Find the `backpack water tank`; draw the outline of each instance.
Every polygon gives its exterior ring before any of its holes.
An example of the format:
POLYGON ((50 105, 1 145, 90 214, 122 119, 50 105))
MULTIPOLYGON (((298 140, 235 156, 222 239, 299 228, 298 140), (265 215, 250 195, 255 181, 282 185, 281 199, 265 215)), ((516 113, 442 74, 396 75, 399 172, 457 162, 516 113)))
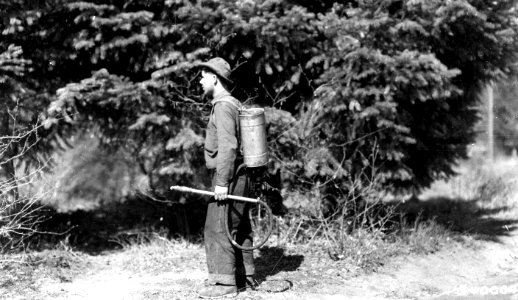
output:
POLYGON ((266 165, 268 162, 268 148, 266 136, 265 112, 263 108, 247 108, 241 110, 239 115, 242 147, 245 165, 248 167, 258 167, 266 165))

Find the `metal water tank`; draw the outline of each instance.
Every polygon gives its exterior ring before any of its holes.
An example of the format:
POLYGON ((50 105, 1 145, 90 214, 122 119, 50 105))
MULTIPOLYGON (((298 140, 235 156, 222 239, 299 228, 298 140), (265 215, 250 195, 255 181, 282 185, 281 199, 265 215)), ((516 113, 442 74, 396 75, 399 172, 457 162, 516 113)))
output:
POLYGON ((266 131, 265 112, 263 108, 247 108, 241 110, 239 115, 242 147, 245 165, 248 167, 258 167, 266 165, 268 162, 268 148, 266 136, 266 131))

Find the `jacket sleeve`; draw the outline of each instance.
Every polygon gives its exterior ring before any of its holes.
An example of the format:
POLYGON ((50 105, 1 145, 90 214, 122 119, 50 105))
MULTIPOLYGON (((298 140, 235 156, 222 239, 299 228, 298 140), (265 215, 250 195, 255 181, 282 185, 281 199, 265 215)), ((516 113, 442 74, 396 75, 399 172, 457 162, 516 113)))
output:
POLYGON ((238 143, 237 138, 237 124, 235 108, 230 104, 221 101, 214 106, 214 114, 217 131, 218 154, 217 155, 216 170, 217 174, 216 179, 216 185, 226 187, 228 187, 233 176, 234 168, 237 152, 238 143))

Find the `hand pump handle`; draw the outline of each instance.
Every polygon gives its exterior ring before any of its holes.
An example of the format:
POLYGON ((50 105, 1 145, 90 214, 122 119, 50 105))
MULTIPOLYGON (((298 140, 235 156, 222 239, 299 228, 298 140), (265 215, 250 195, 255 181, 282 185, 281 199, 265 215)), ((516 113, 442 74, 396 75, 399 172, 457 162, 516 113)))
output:
MULTIPOLYGON (((193 193, 210 196, 214 196, 216 194, 213 192, 196 189, 183 186, 171 186, 170 189, 173 190, 181 192, 193 193)), ((233 200, 248 202, 253 203, 257 203, 260 201, 257 199, 251 198, 233 195, 228 195, 227 198, 233 200)))

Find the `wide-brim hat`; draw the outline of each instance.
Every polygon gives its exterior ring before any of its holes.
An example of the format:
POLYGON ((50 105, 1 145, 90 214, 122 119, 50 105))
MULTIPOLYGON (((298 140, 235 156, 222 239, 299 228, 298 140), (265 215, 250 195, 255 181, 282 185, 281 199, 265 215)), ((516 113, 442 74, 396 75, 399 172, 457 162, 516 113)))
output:
POLYGON ((212 72, 222 79, 228 83, 232 84, 233 82, 230 78, 231 72, 230 65, 227 61, 220 57, 216 57, 211 59, 206 62, 199 63, 194 66, 198 67, 205 68, 212 72))

